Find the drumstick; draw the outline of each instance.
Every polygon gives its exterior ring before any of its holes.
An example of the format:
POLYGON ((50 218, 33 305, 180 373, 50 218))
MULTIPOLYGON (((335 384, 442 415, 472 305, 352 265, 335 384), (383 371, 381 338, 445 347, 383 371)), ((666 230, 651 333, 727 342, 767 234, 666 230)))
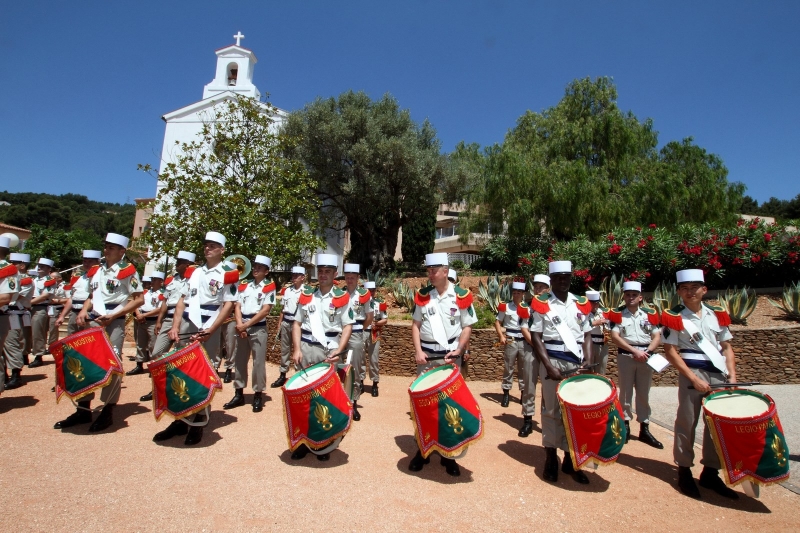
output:
MULTIPOLYGON (((565 377, 578 373, 582 370, 590 369, 594 367, 599 366, 600 363, 596 363, 589 365, 585 366, 581 366, 567 371, 561 371, 562 376, 565 377)), ((546 376, 545 379, 552 379, 548 376, 546 376)))
MULTIPOLYGON (((434 356, 426 357, 426 360, 429 361, 445 359, 447 359, 447 355, 443 355, 439 356, 434 356)), ((449 357, 452 359, 456 359, 461 357, 460 354, 459 356, 455 356, 449 357)))
MULTIPOLYGON (((716 388, 723 388, 742 387, 760 385, 760 382, 739 382, 737 383, 710 384, 709 383, 709 387, 713 389, 716 388)), ((688 389, 695 389, 694 385, 689 385, 688 389)))

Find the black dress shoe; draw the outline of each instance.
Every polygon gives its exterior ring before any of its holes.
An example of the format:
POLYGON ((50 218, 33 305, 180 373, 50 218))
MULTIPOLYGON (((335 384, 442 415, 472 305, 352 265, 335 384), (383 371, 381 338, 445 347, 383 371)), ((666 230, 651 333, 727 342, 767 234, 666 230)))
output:
POLYGON ((523 426, 519 429, 518 436, 523 438, 527 437, 532 433, 533 429, 532 416, 526 415, 524 418, 523 426))
POLYGON ((421 452, 418 450, 416 454, 412 459, 409 464, 408 469, 415 472, 423 469, 424 465, 429 464, 431 457, 423 458, 421 452))
POLYGON ((543 474, 543 478, 545 481, 556 482, 558 479, 558 458, 556 448, 545 448, 546 456, 543 474))
POLYGON ((269 386, 272 388, 278 388, 283 386, 286 382, 287 381, 285 373, 281 373, 277 379, 269 386))
POLYGON ((138 363, 137 363, 136 367, 126 373, 127 376, 131 376, 148 373, 147 372, 144 368, 142 363, 140 362, 138 363))
POLYGON ((631 433, 630 430, 630 423, 629 421, 625 421, 624 424, 626 429, 626 433, 625 444, 627 444, 629 442, 631 433))
POLYGON ((43 362, 41 356, 36 356, 33 361, 28 364, 29 368, 34 368, 43 366, 43 362))
MULTIPOLYGON (((188 446, 197 444, 202 441, 204 426, 190 426, 185 440, 184 444, 188 446)), ((205 421, 205 415, 199 414, 195 414, 193 422, 200 422, 205 421)))
POLYGON ((294 451, 291 455, 291 460, 299 460, 304 458, 309 452, 309 448, 304 444, 303 444, 294 451))
POLYGON ((326 453, 324 454, 320 454, 316 456, 318 461, 328 461, 330 458, 330 453, 326 453))
POLYGON ((172 438, 178 436, 186 435, 189 430, 189 426, 181 420, 175 420, 165 429, 155 434, 152 440, 156 442, 164 441, 172 438))
POLYGON ((255 392, 252 404, 252 408, 253 412, 261 412, 263 409, 263 398, 261 392, 255 392))
POLYGON ((13 369, 11 372, 11 378, 5 382, 5 389, 8 390, 19 388, 24 384, 21 378, 21 370, 17 369, 13 369))
POLYGON ((106 404, 101 411, 99 415, 89 428, 88 432, 98 432, 108 428, 113 424, 113 414, 114 404, 106 404))
POLYGON ((225 382, 223 383, 230 383, 232 380, 232 372, 230 368, 227 368, 225 372, 223 381, 225 382))
POLYGON ((440 461, 440 464, 445 467, 446 473, 451 476, 457 477, 461 474, 459 465, 457 463, 454 459, 442 457, 440 461))
POLYGON ((739 499, 737 492, 728 487, 719 476, 718 470, 707 467, 704 467, 699 478, 699 486, 712 490, 723 497, 735 500, 739 499))
POLYGON ((510 398, 509 397, 510 392, 508 390, 504 390, 503 392, 503 396, 501 402, 501 407, 508 407, 509 405, 510 398))
POLYGON ((223 405, 223 409, 228 410, 237 407, 245 405, 245 399, 243 393, 243 389, 235 389, 235 395, 230 401, 223 405))
POLYGON ((645 423, 641 423, 640 428, 639 441, 649 445, 657 449, 662 449, 664 448, 663 444, 659 441, 650 433, 649 428, 649 424, 645 423))
POLYGON ((148 401, 152 401, 153 397, 153 393, 151 392, 140 397, 140 401, 144 402, 148 401))
POLYGON ((361 416, 356 406, 354 404, 353 411, 353 420, 356 421, 360 421, 361 417, 361 416))
POLYGON ((378 384, 377 382, 373 382, 371 392, 371 396, 374 397, 378 397, 379 395, 378 384))
POLYGON ((78 402, 79 407, 83 407, 76 410, 76 412, 70 415, 65 419, 54 424, 54 429, 63 429, 75 426, 76 425, 91 423, 92 419, 91 411, 87 410, 90 406, 90 402, 86 401, 78 402))
POLYGON ((571 456, 569 453, 566 453, 564 459, 562 463, 562 472, 571 475, 576 482, 583 484, 589 484, 589 479, 583 471, 575 469, 572 463, 571 456))
POLYGON ((701 494, 693 478, 691 470, 689 467, 682 467, 678 466, 678 486, 681 493, 687 496, 697 500, 701 499, 701 494))

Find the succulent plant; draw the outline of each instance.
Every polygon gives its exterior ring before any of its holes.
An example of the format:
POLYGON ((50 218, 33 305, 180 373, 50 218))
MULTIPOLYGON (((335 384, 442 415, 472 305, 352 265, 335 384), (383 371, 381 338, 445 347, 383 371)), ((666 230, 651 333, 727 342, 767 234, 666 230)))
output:
POLYGON ((720 305, 726 309, 730 317, 733 324, 746 325, 748 317, 752 314, 756 307, 757 301, 757 296, 754 290, 750 289, 746 286, 740 289, 736 286, 732 289, 728 288, 724 294, 720 294, 719 299, 720 305))
POLYGON ((478 287, 478 297, 482 299, 495 315, 497 312, 497 307, 501 301, 511 301, 511 279, 503 281, 498 274, 493 276, 488 276, 485 285, 480 280, 478 287))
POLYGON ((796 320, 800 320, 800 282, 794 282, 789 286, 784 288, 781 301, 780 303, 776 303, 771 300, 768 300, 771 304, 779 309, 789 318, 796 320))
POLYGON ((622 280, 617 280, 616 275, 612 273, 612 275, 603 279, 600 286, 600 302, 601 306, 610 309, 616 308, 623 304, 622 280))
POLYGON ((415 290, 405 283, 401 281, 393 284, 391 290, 393 296, 398 306, 407 308, 409 312, 413 314, 415 308, 414 295, 415 290))
POLYGON ((386 277, 381 275, 381 269, 374 273, 371 272, 367 272, 367 281, 375 281, 376 288, 384 286, 386 282, 386 277))
POLYGON ((658 311, 659 315, 665 311, 670 309, 681 303, 681 299, 677 292, 676 284, 668 282, 661 282, 656 288, 653 295, 652 306, 658 311))

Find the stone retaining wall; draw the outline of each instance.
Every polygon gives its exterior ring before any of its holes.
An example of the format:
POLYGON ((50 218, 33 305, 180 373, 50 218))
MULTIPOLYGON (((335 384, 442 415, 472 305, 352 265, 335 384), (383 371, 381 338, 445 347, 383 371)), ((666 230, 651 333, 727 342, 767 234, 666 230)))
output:
MULTIPOLYGON (((765 384, 783 384, 800 383, 800 354, 796 353, 800 345, 800 328, 768 328, 734 331, 733 345, 736 356, 737 381, 758 381, 765 384)), ((380 364, 382 374, 414 377, 416 366, 413 359, 413 349, 410 324, 395 324, 386 325, 382 334, 380 364)), ((470 344, 471 358, 466 367, 466 376, 471 380, 500 382, 503 371, 503 348, 495 345, 498 338, 494 329, 473 330, 470 344)), ((654 375, 654 385, 677 386, 677 372, 670 366, 665 372, 654 375)), ((617 379, 616 348, 612 343, 610 347, 607 374, 613 380, 617 379)), ((277 345, 274 350, 269 350, 267 355, 270 362, 279 363, 281 349, 277 345)), ((277 317, 269 317, 269 330, 273 337, 278 325, 277 317)))

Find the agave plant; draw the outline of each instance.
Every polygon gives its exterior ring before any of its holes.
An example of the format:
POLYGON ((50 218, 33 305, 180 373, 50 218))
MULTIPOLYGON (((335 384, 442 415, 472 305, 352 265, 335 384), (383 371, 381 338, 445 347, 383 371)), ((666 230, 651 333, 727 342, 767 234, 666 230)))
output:
POLYGON ((746 325, 748 317, 752 314, 756 307, 757 301, 757 294, 746 286, 739 290, 737 286, 732 289, 727 289, 725 293, 719 296, 719 304, 726 309, 730 317, 733 324, 746 325))
POLYGON ((493 276, 488 276, 485 285, 480 280, 478 287, 478 297, 482 299, 492 311, 496 315, 498 306, 501 301, 511 301, 511 281, 507 280, 503 281, 498 274, 493 276))
POLYGON ((782 299, 780 304, 776 303, 771 300, 768 300, 771 304, 779 309, 789 318, 796 320, 800 320, 800 282, 793 282, 791 286, 783 288, 782 299))
POLYGON ((400 281, 393 284, 391 290, 393 296, 398 306, 407 308, 409 312, 413 314, 415 308, 414 297, 414 289, 404 282, 400 281))
POLYGON ((623 302, 622 280, 617 280, 616 275, 612 274, 611 276, 603 279, 600 286, 600 302, 601 306, 611 309, 619 307, 623 302))
POLYGON ((662 282, 655 289, 653 297, 652 305, 658 312, 660 314, 672 308, 681 303, 680 295, 678 295, 676 286, 674 283, 662 282))

